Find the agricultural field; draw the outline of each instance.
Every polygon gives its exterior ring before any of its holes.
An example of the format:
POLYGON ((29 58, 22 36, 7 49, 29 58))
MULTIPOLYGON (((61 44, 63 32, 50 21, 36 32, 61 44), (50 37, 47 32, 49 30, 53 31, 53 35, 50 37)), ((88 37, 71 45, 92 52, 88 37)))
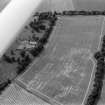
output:
POLYGON ((60 11, 60 12, 64 10, 74 10, 73 4, 72 0, 66 0, 66 2, 63 0, 43 0, 41 4, 39 5, 38 9, 39 13, 41 10, 41 12, 52 11, 60 11))
POLYGON ((99 44, 99 40, 101 35, 101 30, 103 21, 103 17, 94 17, 90 16, 92 17, 62 17, 58 19, 57 24, 52 33, 45 51, 44 52, 32 65, 18 80, 19 81, 20 81, 27 86, 26 87, 34 92, 38 92, 42 94, 44 96, 54 100, 59 103, 62 104, 81 104, 84 98, 88 88, 88 85, 90 82, 91 75, 93 74, 93 78, 95 70, 94 67, 94 62, 92 58, 94 52, 96 52, 99 44))
POLYGON ((100 10, 101 11, 105 10, 105 1, 103 0, 73 0, 73 4, 75 9, 78 10, 100 10))

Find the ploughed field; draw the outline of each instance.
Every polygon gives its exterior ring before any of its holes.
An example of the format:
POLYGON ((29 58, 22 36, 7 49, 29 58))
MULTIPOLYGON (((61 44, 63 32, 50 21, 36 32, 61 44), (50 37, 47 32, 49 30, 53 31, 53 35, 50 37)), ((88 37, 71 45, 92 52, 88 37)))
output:
POLYGON ((94 62, 92 58, 94 52, 95 53, 96 52, 99 44, 99 40, 101 35, 101 31, 103 19, 103 17, 96 17, 92 16, 88 17, 84 17, 80 16, 81 17, 59 17, 56 25, 49 39, 49 41, 45 48, 44 53, 41 54, 39 58, 37 58, 34 62, 29 68, 18 80, 26 85, 27 89, 32 90, 30 91, 36 92, 40 94, 44 97, 48 97, 49 99, 54 100, 59 103, 62 104, 73 104, 71 103, 77 104, 81 104, 85 96, 85 93, 87 93, 88 85, 90 83, 90 79, 92 74, 94 75, 95 70, 94 69, 94 62))
POLYGON ((31 104, 35 105, 33 104, 42 105, 40 104, 46 105, 50 105, 48 104, 42 100, 37 97, 37 96, 30 94, 25 90, 16 84, 15 83, 13 84, 6 90, 2 96, 2 98, 0 98, 0 104, 3 105, 15 105, 13 104, 18 105, 33 105, 31 104))

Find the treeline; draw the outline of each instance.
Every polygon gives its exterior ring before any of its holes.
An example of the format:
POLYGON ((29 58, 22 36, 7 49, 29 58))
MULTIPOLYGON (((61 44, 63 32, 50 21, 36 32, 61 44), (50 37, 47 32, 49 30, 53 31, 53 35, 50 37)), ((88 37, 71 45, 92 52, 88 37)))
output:
POLYGON ((100 99, 101 99, 101 95, 103 86, 103 82, 105 77, 105 35, 103 36, 101 42, 102 40, 102 44, 99 52, 98 50, 94 55, 94 58, 96 62, 96 69, 94 81, 93 86, 93 88, 86 101, 85 105, 97 105, 100 99))
MULTIPOLYGON (((32 40, 36 42, 38 44, 34 46, 36 47, 34 47, 28 50, 28 53, 32 55, 34 59, 37 57, 41 56, 40 55, 44 50, 45 45, 47 44, 50 36, 52 32, 54 27, 56 24, 57 19, 55 15, 43 15, 45 16, 41 15, 39 16, 37 21, 34 20, 33 22, 30 22, 29 27, 30 26, 33 31, 37 31, 37 33, 39 33, 44 29, 40 26, 42 25, 44 27, 46 27, 45 24, 42 24, 44 23, 40 21, 44 21, 43 20, 47 22, 48 20, 50 24, 48 25, 50 25, 48 29, 44 28, 45 29, 44 32, 43 37, 41 38, 32 33, 32 40), (30 25, 30 24, 32 24, 34 25, 30 25)), ((26 52, 24 50, 21 52, 20 50, 21 54, 23 52, 25 53, 20 55, 22 56, 22 60, 18 60, 18 66, 19 64, 18 69, 17 75, 18 74, 19 74, 23 72, 32 61, 32 60, 29 55, 25 54, 26 52)))
POLYGON ((75 10, 68 10, 66 11, 66 10, 61 12, 53 11, 55 12, 50 11, 52 12, 35 12, 37 13, 33 15, 35 16, 39 16, 43 14, 43 15, 47 14, 48 15, 53 14, 57 16, 98 16, 99 15, 104 16, 105 14, 105 9, 104 11, 94 10, 86 10, 88 11, 82 10, 79 11, 75 10))

